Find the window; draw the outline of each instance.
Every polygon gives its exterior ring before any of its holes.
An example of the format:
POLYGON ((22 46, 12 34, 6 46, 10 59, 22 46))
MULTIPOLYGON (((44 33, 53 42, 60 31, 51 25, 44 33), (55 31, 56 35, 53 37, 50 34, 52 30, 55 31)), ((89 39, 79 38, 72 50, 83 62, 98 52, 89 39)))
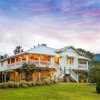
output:
POLYGON ((74 60, 74 58, 72 57, 67 57, 67 62, 68 64, 72 64, 74 60))
POLYGON ((59 65, 59 56, 55 56, 54 59, 55 63, 59 65))

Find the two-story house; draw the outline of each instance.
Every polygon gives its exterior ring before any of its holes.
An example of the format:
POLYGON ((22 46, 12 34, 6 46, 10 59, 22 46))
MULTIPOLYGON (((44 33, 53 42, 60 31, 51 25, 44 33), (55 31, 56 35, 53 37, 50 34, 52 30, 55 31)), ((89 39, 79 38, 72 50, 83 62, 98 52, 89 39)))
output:
POLYGON ((57 70, 53 72, 53 71, 45 73, 46 72, 39 72, 33 73, 32 77, 32 81, 33 80, 37 81, 41 79, 46 75, 48 79, 52 79, 57 80, 60 78, 63 78, 64 75, 70 75, 70 76, 73 80, 77 82, 79 81, 78 76, 79 75, 75 72, 79 70, 88 71, 88 61, 89 59, 83 56, 81 56, 79 51, 73 47, 71 46, 65 47, 60 49, 56 49, 52 48, 49 47, 44 44, 40 44, 42 45, 35 46, 35 47, 28 50, 14 55, 0 60, 0 78, 2 81, 13 80, 17 82, 21 81, 20 80, 20 74, 21 74, 22 80, 24 77, 23 73, 20 73, 19 73, 15 70, 20 67, 25 63, 31 64, 35 64, 38 67, 47 67, 54 68, 57 70), (10 72, 10 73, 8 76, 7 74, 10 72))

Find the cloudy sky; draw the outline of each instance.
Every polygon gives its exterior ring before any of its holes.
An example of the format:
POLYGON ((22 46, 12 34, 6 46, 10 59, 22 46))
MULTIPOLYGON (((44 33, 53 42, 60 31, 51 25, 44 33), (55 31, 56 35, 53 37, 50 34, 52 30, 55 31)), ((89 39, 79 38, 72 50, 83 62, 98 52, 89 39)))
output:
POLYGON ((0 0, 0 54, 2 54, 6 53, 11 54, 14 48, 18 45, 22 45, 25 50, 34 46, 40 43, 45 43, 52 47, 57 48, 72 45, 77 48, 82 48, 96 53, 100 53, 100 0, 0 0))

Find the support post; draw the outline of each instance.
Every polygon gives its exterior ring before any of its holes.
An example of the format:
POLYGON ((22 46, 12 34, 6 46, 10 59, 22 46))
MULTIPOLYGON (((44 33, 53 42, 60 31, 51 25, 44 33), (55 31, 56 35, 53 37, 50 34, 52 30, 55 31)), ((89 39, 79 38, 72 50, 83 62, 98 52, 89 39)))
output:
POLYGON ((40 57, 42 56, 39 55, 39 68, 41 66, 41 62, 40 61, 41 61, 40 57))
POLYGON ((26 62, 28 65, 28 55, 26 55, 26 62))
POLYGON ((16 83, 16 74, 14 69, 14 80, 16 83))
POLYGON ((40 81, 40 71, 39 73, 39 83, 40 81))
POLYGON ((86 61, 86 66, 88 71, 88 61, 86 61))
POLYGON ((2 84, 4 82, 3 71, 2 73, 2 84))
POLYGON ((6 84, 6 73, 4 73, 4 81, 6 84))
POLYGON ((16 57, 15 60, 15 69, 17 67, 16 64, 16 57))
POLYGON ((54 57, 51 57, 50 61, 51 59, 51 67, 55 67, 54 57))
POLYGON ((21 73, 19 73, 19 78, 20 76, 19 82, 21 82, 21 73))
POLYGON ((10 69, 11 67, 11 57, 10 59, 10 69))

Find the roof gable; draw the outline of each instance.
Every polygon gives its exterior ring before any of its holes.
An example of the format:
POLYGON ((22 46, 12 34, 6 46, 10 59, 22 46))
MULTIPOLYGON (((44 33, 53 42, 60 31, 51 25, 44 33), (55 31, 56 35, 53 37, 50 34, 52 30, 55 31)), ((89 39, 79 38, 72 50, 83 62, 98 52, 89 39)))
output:
POLYGON ((76 53, 80 54, 80 53, 77 49, 72 46, 66 46, 66 47, 56 50, 57 54, 58 53, 65 51, 69 49, 73 49, 76 53))

